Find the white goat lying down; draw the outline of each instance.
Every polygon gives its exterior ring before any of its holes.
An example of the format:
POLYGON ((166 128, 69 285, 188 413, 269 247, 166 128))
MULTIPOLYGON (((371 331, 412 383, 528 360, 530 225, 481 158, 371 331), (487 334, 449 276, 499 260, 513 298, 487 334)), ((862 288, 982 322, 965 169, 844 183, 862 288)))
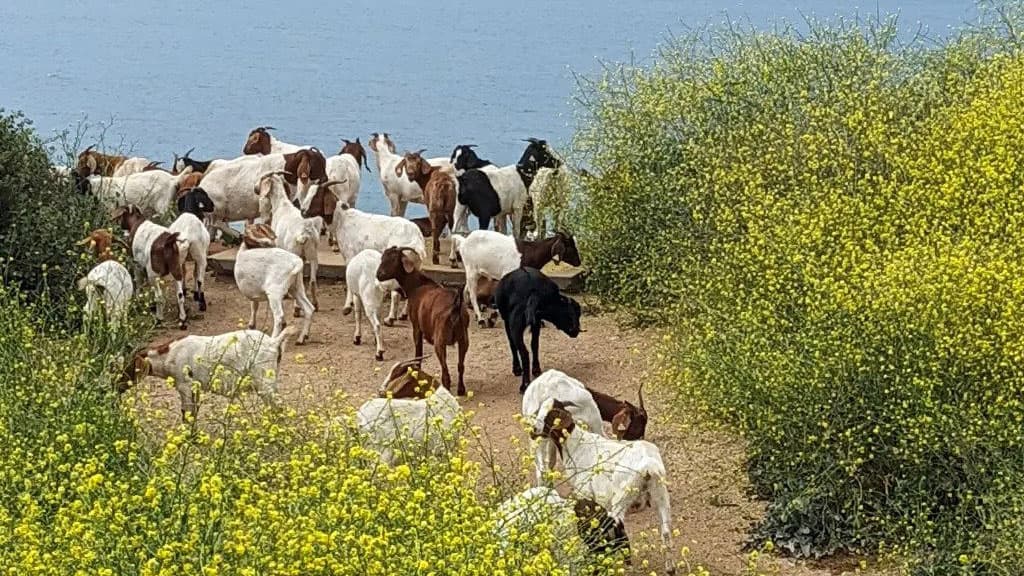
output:
POLYGON ((242 243, 239 247, 233 272, 240 293, 250 301, 251 316, 248 328, 255 329, 259 302, 267 301, 273 317, 272 337, 278 336, 285 327, 284 301, 285 295, 291 295, 302 310, 303 324, 296 343, 300 345, 307 341, 315 308, 306 295, 303 282, 303 262, 300 257, 275 245, 276 237, 270 227, 265 224, 246 225, 242 243))
POLYGON ((674 573, 674 563, 671 551, 671 512, 666 470, 658 448, 648 441, 616 441, 584 430, 576 424, 566 404, 558 399, 547 399, 536 412, 532 436, 546 437, 558 443, 564 468, 574 492, 578 497, 592 499, 606 509, 614 520, 623 521, 627 513, 648 503, 656 509, 659 519, 659 529, 662 541, 667 550, 665 567, 668 573, 674 573))
POLYGON ((550 525, 553 537, 551 553, 559 565, 581 570, 587 567, 586 552, 596 555, 629 551, 629 542, 622 522, 612 519, 604 509, 591 500, 566 500, 550 487, 532 487, 503 501, 495 512, 496 522, 495 530, 503 546, 509 545, 513 527, 518 534, 530 534, 536 525, 550 525))
POLYGON ((147 375, 164 378, 172 377, 181 400, 182 417, 189 413, 194 419, 196 412, 196 402, 192 382, 198 382, 201 389, 212 391, 225 396, 234 396, 241 392, 243 383, 249 383, 264 402, 276 406, 277 386, 280 360, 283 356, 286 341, 296 330, 292 325, 275 337, 256 330, 240 330, 212 336, 189 335, 154 348, 136 353, 126 375, 134 382, 147 375))
MULTIPOLYGON (((532 381, 523 396, 521 414, 528 418, 536 414, 546 400, 557 398, 565 402, 575 421, 595 433, 603 435, 603 426, 600 411, 590 392, 586 390, 584 384, 560 371, 549 369, 532 381)), ((548 438, 542 436, 534 439, 535 462, 536 478, 538 483, 543 482, 543 472, 554 467, 557 445, 548 438)))
POLYGON ((366 435, 368 446, 379 453, 383 462, 392 465, 399 461, 401 456, 408 457, 419 452, 435 456, 444 454, 447 448, 445 434, 449 431, 461 412, 461 408, 457 401, 438 379, 419 370, 408 371, 421 363, 422 357, 395 364, 380 390, 380 397, 365 402, 357 412, 357 424, 360 432, 366 435))

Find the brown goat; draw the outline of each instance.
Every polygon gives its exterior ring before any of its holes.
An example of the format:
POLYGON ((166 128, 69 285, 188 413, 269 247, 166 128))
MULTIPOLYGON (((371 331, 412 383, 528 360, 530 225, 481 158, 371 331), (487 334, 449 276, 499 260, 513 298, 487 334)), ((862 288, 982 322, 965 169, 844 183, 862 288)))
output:
POLYGON ((84 178, 91 175, 112 176, 117 168, 128 158, 126 156, 105 154, 92 150, 93 146, 90 146, 78 155, 76 170, 79 175, 84 178))
POLYGON ((95 257, 99 262, 116 259, 111 249, 113 243, 115 239, 112 233, 107 229, 95 229, 88 236, 77 243, 80 246, 87 246, 92 250, 95 257))
POLYGON ((521 254, 521 266, 526 267, 541 269, 550 261, 563 262, 576 267, 581 266, 581 259, 573 237, 571 235, 560 232, 556 232, 553 236, 535 241, 516 240, 517 248, 521 254))
POLYGON ((634 405, 627 401, 617 399, 612 396, 586 387, 591 394, 599 410, 602 420, 611 423, 613 432, 618 440, 639 440, 644 438, 648 419, 642 395, 642 383, 638 391, 638 398, 639 406, 634 405))
POLYGON ((350 141, 346 139, 342 139, 342 146, 338 154, 339 156, 343 154, 350 154, 356 160, 357 166, 361 165, 363 167, 369 172, 371 172, 367 162, 367 153, 358 136, 355 142, 350 141))
POLYGON ((446 347, 458 344, 458 380, 457 395, 461 396, 466 394, 464 382, 464 364, 469 345, 468 327, 469 315, 463 300, 463 291, 443 287, 420 272, 420 256, 412 249, 405 247, 389 247, 383 254, 376 276, 378 281, 396 280, 408 299, 408 316, 413 329, 413 338, 416 356, 422 356, 424 338, 433 345, 442 369, 442 385, 451 390, 451 380, 446 357, 446 347))
POLYGON ((297 192, 305 193, 312 183, 322 183, 327 181, 326 160, 322 153, 317 148, 302 149, 292 153, 284 154, 285 161, 284 178, 292 190, 292 198, 296 197, 297 192))
POLYGON ((186 176, 179 182, 176 196, 179 197, 192 188, 200 186, 201 181, 204 175, 202 172, 192 172, 186 176))
POLYGON ((266 155, 271 153, 271 138, 269 131, 275 128, 268 126, 261 126, 251 130, 243 147, 243 154, 247 155, 254 154, 262 154, 266 155))
POLYGON ((378 395, 383 398, 389 396, 396 399, 407 398, 415 398, 422 399, 426 398, 428 393, 434 391, 441 383, 436 377, 425 372, 421 368, 422 356, 397 363, 393 366, 387 380, 378 395))
MULTIPOLYGON (((425 203, 427 207, 432 230, 433 247, 432 252, 432 264, 439 265, 440 241, 440 236, 446 226, 454 230, 454 213, 456 198, 456 181, 452 167, 435 167, 422 157, 420 152, 405 154, 404 159, 406 175, 420 186, 423 191, 425 203)), ((456 262, 451 260, 450 264, 452 268, 456 267, 456 262)))

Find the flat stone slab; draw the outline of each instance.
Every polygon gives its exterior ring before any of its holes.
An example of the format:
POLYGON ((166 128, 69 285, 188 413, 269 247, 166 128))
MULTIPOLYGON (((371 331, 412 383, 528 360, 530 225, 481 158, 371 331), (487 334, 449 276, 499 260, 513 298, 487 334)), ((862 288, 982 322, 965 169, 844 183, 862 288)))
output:
MULTIPOLYGON (((450 239, 441 238, 441 265, 434 265, 429 262, 431 251, 428 241, 428 260, 423 263, 422 271, 430 278, 440 283, 450 285, 463 285, 465 281, 465 273, 462 267, 454 269, 449 266, 447 258, 450 250, 450 239)), ((575 292, 582 289, 585 270, 565 264, 556 264, 552 262, 543 267, 543 273, 556 282, 563 291, 575 292)), ((318 278, 332 279, 344 281, 346 263, 342 256, 328 248, 325 239, 321 239, 319 250, 319 261, 318 278)), ((215 252, 212 249, 208 260, 209 266, 219 275, 232 275, 237 251, 237 246, 215 252)), ((305 271, 308 275, 309 268, 307 263, 305 271)))

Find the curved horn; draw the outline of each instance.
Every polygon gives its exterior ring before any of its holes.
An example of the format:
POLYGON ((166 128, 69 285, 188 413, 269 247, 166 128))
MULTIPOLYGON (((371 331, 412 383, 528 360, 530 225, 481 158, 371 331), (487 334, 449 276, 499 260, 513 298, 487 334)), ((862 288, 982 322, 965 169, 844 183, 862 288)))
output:
POLYGON ((262 126, 257 129, 265 131, 272 131, 277 129, 271 126, 262 126))
POLYGON ((84 150, 79 154, 83 154, 92 150, 95 146, 95 144, 89 146, 84 150))
POLYGON ((343 183, 347 182, 347 179, 340 180, 329 180, 318 185, 323 188, 327 188, 334 185, 343 183))
POLYGON ((189 158, 191 153, 194 151, 194 147, 191 147, 183 156, 183 158, 189 158))
POLYGON ((531 143, 532 144, 537 144, 539 145, 541 143, 537 138, 531 137, 530 138, 524 139, 522 141, 531 143))
POLYGON ((424 148, 416 151, 414 154, 419 155, 420 155, 428 149, 424 148))

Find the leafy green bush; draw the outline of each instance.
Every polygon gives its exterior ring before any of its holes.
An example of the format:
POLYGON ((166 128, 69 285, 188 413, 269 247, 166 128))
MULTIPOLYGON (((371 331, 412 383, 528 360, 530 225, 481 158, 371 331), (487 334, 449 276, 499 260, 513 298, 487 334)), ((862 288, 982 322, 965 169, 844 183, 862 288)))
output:
POLYGON ((577 233, 593 271, 590 287, 636 310, 640 319, 667 321, 666 378, 707 413, 734 426, 749 442, 749 478, 770 509, 755 535, 800 555, 826 554, 841 549, 895 551, 920 573, 1014 574, 1024 572, 1024 512, 1024 282, 1024 146, 1024 62, 1014 33, 1023 21, 1020 3, 984 6, 982 24, 945 45, 898 40, 896 22, 811 24, 809 33, 720 29, 669 42, 652 68, 619 67, 585 86, 577 148, 596 176, 582 180, 573 202, 577 233))
POLYGON ((87 272, 89 262, 79 258, 75 243, 95 227, 108 225, 99 204, 93 196, 77 194, 72 183, 53 176, 45 148, 32 128, 31 123, 20 114, 5 114, 0 109, 0 259, 0 274, 5 282, 18 287, 34 301, 45 295, 49 300, 49 313, 73 322, 80 318, 77 304, 83 296, 76 290, 75 281, 87 272))

